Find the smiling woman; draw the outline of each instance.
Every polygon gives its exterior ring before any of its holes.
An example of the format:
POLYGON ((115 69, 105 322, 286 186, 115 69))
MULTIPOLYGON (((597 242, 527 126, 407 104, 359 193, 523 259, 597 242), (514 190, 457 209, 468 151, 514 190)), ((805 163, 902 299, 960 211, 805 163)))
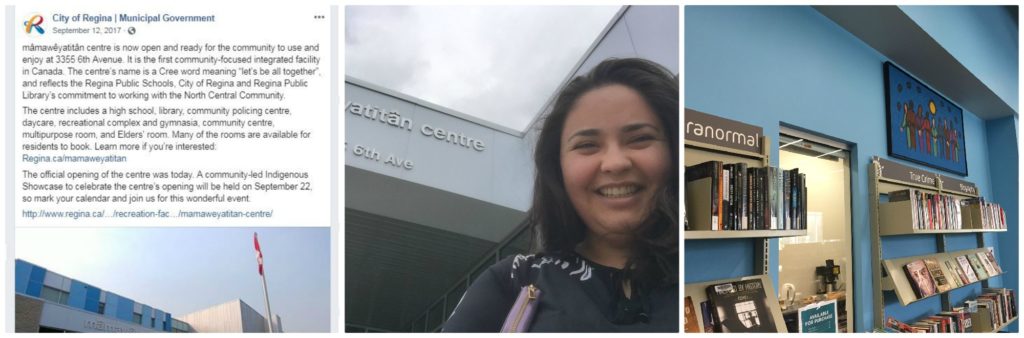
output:
POLYGON ((533 229, 538 251, 534 254, 511 256, 494 265, 478 278, 468 290, 443 329, 447 332, 528 331, 610 332, 678 332, 678 160, 678 79, 657 63, 639 59, 607 59, 585 75, 575 78, 561 91, 541 130, 534 155, 537 174, 534 186, 534 197, 527 221, 533 229))

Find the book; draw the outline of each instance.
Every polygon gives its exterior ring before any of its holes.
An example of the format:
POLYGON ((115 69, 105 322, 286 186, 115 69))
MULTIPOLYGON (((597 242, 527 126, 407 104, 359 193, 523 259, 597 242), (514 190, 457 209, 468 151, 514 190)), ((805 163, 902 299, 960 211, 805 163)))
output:
POLYGON ((806 187, 806 174, 800 174, 801 180, 802 192, 801 201, 802 199, 801 206, 801 212, 802 224, 800 229, 807 229, 808 220, 806 216, 808 209, 808 191, 806 187))
POLYGON ((973 283, 979 281, 979 279, 975 273, 966 256, 967 255, 964 255, 956 257, 958 263, 968 280, 968 283, 973 283))
POLYGON ((978 279, 981 280, 988 279, 989 275, 980 261, 977 255, 971 254, 966 255, 966 256, 978 279))
POLYGON ((888 317, 885 324, 886 327, 893 329, 899 332, 905 333, 914 332, 911 326, 907 324, 897 320, 892 317, 888 317))
POLYGON ((917 298, 924 298, 936 294, 936 287, 934 283, 927 267, 923 260, 916 260, 905 265, 904 269, 917 298))
POLYGON ((732 216, 735 212, 733 204, 735 190, 734 181, 732 175, 735 172, 733 164, 723 164, 722 177, 723 182, 722 185, 723 189, 722 208, 722 230, 733 230, 733 221, 732 216))
POLYGON ((953 287, 943 272, 937 260, 931 258, 927 258, 923 260, 934 282, 936 288, 936 292, 941 293, 951 290, 953 287))
POLYGON ((705 333, 711 333, 715 332, 715 326, 714 322, 713 309, 710 301, 701 302, 701 306, 703 326, 705 333))
POLYGON ((708 298, 711 302, 716 332, 734 333, 739 332, 777 332, 773 316, 767 303, 767 297, 761 280, 757 279, 711 285, 707 287, 708 298))
POLYGON ((963 228, 962 201, 953 196, 924 192, 914 189, 905 189, 889 193, 889 202, 900 202, 907 201, 910 207, 912 228, 918 229, 941 230, 954 230, 963 228))
POLYGON ((995 258, 994 253, 992 248, 986 248, 985 254, 989 261, 992 265, 997 273, 997 274, 1001 274, 1002 272, 1001 268, 998 264, 995 258))
POLYGON ((955 275, 948 278, 953 281, 956 287, 961 287, 970 283, 966 276, 960 268, 958 263, 956 261, 955 263, 955 259, 946 260, 942 263, 946 266, 946 270, 955 275))
POLYGON ((700 333, 700 329, 696 315, 697 315, 691 297, 685 297, 684 318, 684 332, 700 333))
POLYGON ((720 178, 722 162, 718 161, 708 161, 696 165, 685 167, 685 193, 688 224, 693 230, 720 230, 720 186, 720 178))
POLYGON ((991 277, 998 275, 999 273, 992 264, 989 260, 987 252, 978 252, 974 254, 978 257, 978 258, 983 267, 986 271, 987 274, 991 277))
POLYGON ((747 165, 743 162, 735 164, 736 180, 736 201, 737 206, 736 215, 736 226, 738 230, 748 230, 748 214, 749 212, 747 204, 749 189, 747 182, 747 165))

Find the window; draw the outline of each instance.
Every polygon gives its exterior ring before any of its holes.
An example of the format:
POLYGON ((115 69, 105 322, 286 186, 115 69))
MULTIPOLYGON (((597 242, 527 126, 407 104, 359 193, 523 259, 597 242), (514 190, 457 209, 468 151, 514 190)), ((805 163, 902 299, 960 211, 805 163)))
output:
POLYGON ((98 306, 98 310, 97 313, 101 314, 105 314, 105 303, 101 302, 98 306))
POLYGON ((155 318, 151 318, 151 322, 150 327, 155 327, 153 328, 157 327, 155 325, 155 318))
POLYGON ((142 315, 139 313, 133 313, 133 322, 134 322, 141 325, 142 323, 142 315))
MULTIPOLYGON (((843 144, 803 134, 795 135, 780 134, 779 164, 785 169, 799 168, 800 173, 806 175, 807 200, 807 236, 779 238, 779 294, 786 307, 792 309, 808 305, 803 300, 808 296, 828 294, 829 299, 838 299, 838 332, 852 332, 851 318, 854 297, 852 271, 852 239, 850 153, 843 144), (829 260, 841 271, 838 276, 826 273, 829 260)), ((783 128, 783 132, 799 133, 783 128)))
POLYGON ((65 291, 60 290, 47 286, 43 286, 41 291, 40 298, 53 302, 66 305, 68 301, 69 293, 65 291))

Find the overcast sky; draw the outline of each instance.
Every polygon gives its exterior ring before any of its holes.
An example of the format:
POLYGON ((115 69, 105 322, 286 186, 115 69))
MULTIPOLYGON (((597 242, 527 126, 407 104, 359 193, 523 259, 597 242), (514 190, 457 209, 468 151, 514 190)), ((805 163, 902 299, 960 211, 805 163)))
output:
POLYGON ((618 11, 618 6, 526 7, 483 6, 479 7, 428 6, 410 7, 346 6, 345 11, 345 52, 346 74, 436 104, 517 130, 523 130, 534 117, 618 11))
POLYGON ((330 326, 330 228, 181 228, 16 228, 15 256, 63 275, 171 313, 174 318, 239 298, 261 314, 266 313, 262 283, 258 271, 252 233, 258 231, 273 314, 279 315, 285 332, 329 332, 330 326))

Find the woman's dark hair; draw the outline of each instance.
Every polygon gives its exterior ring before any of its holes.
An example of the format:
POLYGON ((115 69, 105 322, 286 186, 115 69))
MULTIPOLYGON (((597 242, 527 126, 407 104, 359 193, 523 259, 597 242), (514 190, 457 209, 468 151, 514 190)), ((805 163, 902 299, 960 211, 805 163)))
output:
POLYGON ((546 117, 538 138, 534 155, 536 170, 533 201, 526 220, 533 232, 535 242, 534 249, 547 254, 566 254, 574 252, 576 246, 583 241, 587 228, 572 204, 564 185, 560 154, 562 131, 567 117, 579 98, 590 91, 610 85, 623 85, 637 92, 653 110, 663 126, 670 148, 671 165, 665 185, 656 195, 655 210, 638 228, 628 271, 637 282, 672 283, 678 281, 678 179, 679 157, 678 140, 679 102, 678 78, 665 68, 653 62, 635 58, 613 59, 603 61, 585 75, 574 78, 560 92, 551 111, 546 117))

